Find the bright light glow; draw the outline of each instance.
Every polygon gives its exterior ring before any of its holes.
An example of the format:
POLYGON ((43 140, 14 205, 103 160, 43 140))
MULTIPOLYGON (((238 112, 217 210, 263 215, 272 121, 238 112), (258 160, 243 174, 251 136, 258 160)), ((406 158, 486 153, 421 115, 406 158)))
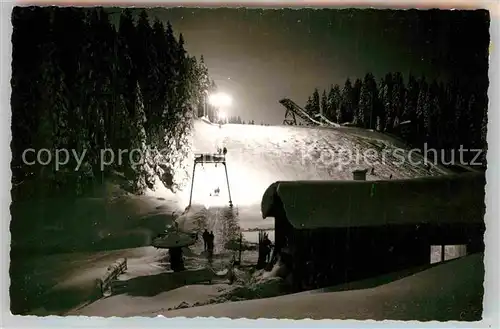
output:
POLYGON ((201 204, 206 208, 223 206, 228 204, 229 198, 227 190, 227 186, 224 168, 224 166, 220 164, 216 166, 213 164, 205 164, 204 166, 198 165, 196 170, 193 191, 193 204, 201 204), (219 191, 218 195, 214 192, 217 188, 219 191))
MULTIPOLYGON (((255 169, 248 167, 248 158, 241 160, 228 156, 228 174, 231 191, 232 200, 236 206, 260 205, 263 193, 273 181, 274 177, 267 177, 267 174, 255 169)), ((224 166, 219 163, 216 167, 214 164, 205 164, 204 166, 198 165, 196 169, 193 189, 192 204, 204 206, 206 208, 227 207, 229 202, 229 193, 225 173, 224 166), (218 188, 219 190, 217 197, 214 192, 218 188)), ((184 197, 182 200, 187 205, 189 199, 190 187, 183 190, 184 197)))
POLYGON ((225 121, 227 116, 226 116, 225 112, 219 111, 218 116, 219 121, 225 121))
POLYGON ((232 98, 230 95, 223 93, 217 93, 215 94, 211 94, 209 97, 209 102, 212 106, 219 107, 227 107, 232 105, 232 98))

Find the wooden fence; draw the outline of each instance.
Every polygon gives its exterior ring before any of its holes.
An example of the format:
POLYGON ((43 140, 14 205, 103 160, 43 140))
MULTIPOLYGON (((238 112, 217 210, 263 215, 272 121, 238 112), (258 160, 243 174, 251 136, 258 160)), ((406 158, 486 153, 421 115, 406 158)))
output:
POLYGON ((127 270, 127 258, 120 258, 108 267, 106 272, 101 278, 97 279, 96 285, 99 291, 100 297, 107 297, 112 294, 111 284, 116 278, 127 270))

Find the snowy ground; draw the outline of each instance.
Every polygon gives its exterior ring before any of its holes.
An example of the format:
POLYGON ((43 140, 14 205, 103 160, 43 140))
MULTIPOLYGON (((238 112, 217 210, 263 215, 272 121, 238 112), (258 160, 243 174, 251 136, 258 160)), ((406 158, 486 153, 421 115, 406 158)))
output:
POLYGON ((225 303, 163 312, 162 315, 169 317, 212 317, 245 318, 255 319, 259 318, 316 319, 394 320, 445 321, 453 320, 476 321, 481 319, 482 310, 484 267, 482 254, 476 254, 442 264, 429 269, 389 283, 374 287, 345 290, 340 287, 338 289, 332 288, 333 292, 315 291, 264 299, 225 303))
POLYGON ((11 206, 11 212, 14 219, 11 223, 12 241, 10 272, 11 280, 11 308, 14 313, 26 313, 44 307, 48 313, 59 313, 87 298, 89 287, 94 286, 94 280, 103 274, 108 266, 120 257, 138 257, 149 256, 139 247, 149 246, 153 238, 174 220, 172 213, 182 211, 174 195, 167 199, 153 195, 139 196, 131 195, 121 189, 114 182, 110 182, 101 193, 93 198, 83 198, 76 200, 64 200, 58 199, 35 202, 18 203, 11 206), (37 218, 36 225, 30 219, 29 226, 24 222, 31 218, 37 218))
MULTIPOLYGON (((10 227, 14 234, 11 264, 11 305, 13 313, 61 314, 83 302, 94 284, 94 280, 104 273, 108 265, 118 258, 127 257, 131 265, 126 277, 121 278, 133 292, 124 291, 110 298, 96 302, 79 310, 80 314, 97 315, 110 303, 125 306, 115 315, 130 315, 136 304, 160 305, 163 298, 170 300, 172 294, 179 294, 189 288, 163 282, 170 276, 164 260, 165 253, 150 247, 151 239, 182 213, 188 203, 190 185, 176 195, 162 187, 141 196, 134 196, 125 192, 111 181, 106 188, 94 197, 71 201, 63 200, 46 201, 42 204, 16 204, 11 208, 14 221, 10 227), (34 218, 41 218, 36 227, 26 230, 23 218, 34 218), (150 286, 160 291, 147 292, 150 286)), ((193 138, 194 153, 215 153, 218 146, 227 148, 227 169, 234 209, 230 209, 225 173, 223 166, 206 165, 197 169, 194 182, 193 207, 178 219, 180 228, 188 230, 208 229, 214 231, 216 238, 216 270, 223 269, 233 255, 226 247, 228 242, 237 238, 240 230, 244 230, 244 238, 255 243, 258 235, 253 229, 272 229, 274 223, 270 220, 263 220, 260 213, 260 204, 263 193, 270 184, 278 180, 341 179, 352 179, 352 169, 375 167, 374 174, 368 174, 367 180, 413 177, 444 174, 444 170, 432 167, 430 172, 422 166, 396 165, 396 159, 387 150, 396 150, 400 142, 377 133, 351 128, 276 127, 247 125, 215 125, 196 120, 193 138), (350 156, 345 152, 362 152, 370 148, 378 150, 379 158, 368 161, 350 156), (219 196, 209 196, 217 187, 221 189, 219 196), (385 161, 382 158, 381 150, 386 150, 385 161)), ((205 259, 199 245, 194 247, 186 263, 194 270, 205 267, 205 259)), ((224 279, 216 287, 197 285, 196 292, 210 299, 215 294, 214 290, 227 288, 224 279)), ((248 261, 255 261, 255 254, 245 252, 248 261)))
MULTIPOLYGON (((216 254, 210 266, 205 255, 202 251, 202 245, 197 245, 185 254, 185 260, 187 272, 175 273, 170 271, 168 262, 165 261, 165 251, 156 251, 156 257, 148 259, 144 257, 129 260, 129 267, 126 273, 120 276, 113 286, 113 294, 109 297, 101 299, 83 307, 77 307, 66 313, 66 315, 111 316, 141 316, 164 312, 171 309, 207 304, 220 297, 231 293, 235 290, 244 286, 236 283, 230 284, 227 266, 227 260, 233 255, 225 253, 216 254)), ((256 252, 243 252, 242 257, 243 266, 256 263, 256 252)), ((239 277, 244 279, 244 275, 239 277)))

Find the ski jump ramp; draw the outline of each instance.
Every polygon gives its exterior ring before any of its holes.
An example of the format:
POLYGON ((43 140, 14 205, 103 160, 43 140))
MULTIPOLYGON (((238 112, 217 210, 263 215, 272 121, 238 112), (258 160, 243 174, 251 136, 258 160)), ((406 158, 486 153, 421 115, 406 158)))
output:
POLYGON ((316 114, 313 119, 304 109, 288 98, 284 98, 279 101, 287 110, 285 114, 285 118, 282 124, 289 125, 297 125, 296 115, 301 119, 308 125, 316 125, 323 126, 325 125, 335 127, 340 127, 340 125, 329 120, 321 113, 316 114))

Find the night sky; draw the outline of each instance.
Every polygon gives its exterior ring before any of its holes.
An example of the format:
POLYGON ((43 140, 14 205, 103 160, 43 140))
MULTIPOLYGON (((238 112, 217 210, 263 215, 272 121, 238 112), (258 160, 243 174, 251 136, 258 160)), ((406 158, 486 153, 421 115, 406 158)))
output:
MULTIPOLYGON (((188 53, 198 57, 203 54, 211 76, 216 82, 220 90, 233 95, 233 104, 227 115, 239 115, 245 120, 263 121, 272 124, 281 124, 285 110, 277 101, 286 96, 303 106, 315 88, 328 89, 336 82, 342 87, 347 77, 362 79, 367 72, 372 72, 378 79, 389 72, 401 71, 406 79, 409 72, 417 76, 424 75, 429 78, 446 79, 453 75, 487 74, 487 53, 489 42, 489 17, 487 11, 420 11, 304 9, 300 10, 245 9, 227 8, 215 9, 193 8, 150 8, 147 12, 151 19, 156 17, 165 22, 170 21, 176 34, 183 33, 188 53)), ((138 15, 139 9, 133 12, 138 15)))

